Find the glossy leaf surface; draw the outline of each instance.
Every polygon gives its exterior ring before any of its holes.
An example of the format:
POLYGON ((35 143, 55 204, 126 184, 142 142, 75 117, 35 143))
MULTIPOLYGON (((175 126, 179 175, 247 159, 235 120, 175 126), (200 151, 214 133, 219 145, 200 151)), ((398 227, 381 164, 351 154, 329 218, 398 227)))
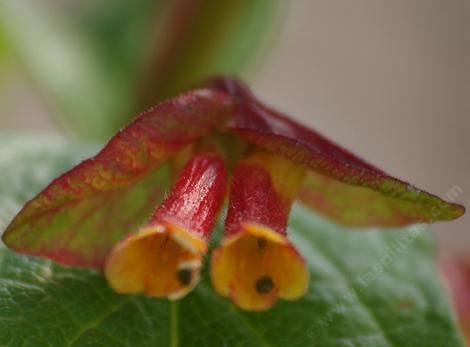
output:
MULTIPOLYGON (((307 295, 296 302, 281 302, 266 313, 249 313, 237 310, 230 302, 214 294, 206 272, 201 284, 186 298, 176 303, 137 296, 119 296, 109 289, 102 275, 95 271, 66 268, 41 259, 16 254, 0 245, 0 346, 111 346, 115 347, 166 346, 253 346, 390 347, 417 346, 424 347, 463 346, 446 293, 443 289, 433 262, 434 247, 427 231, 412 228, 386 232, 379 231, 359 233, 335 226, 297 205, 290 220, 289 233, 307 261, 311 274, 307 295)), ((1 134, 0 139, 0 168, 2 175, 0 182, 0 229, 4 228, 23 203, 60 172, 87 155, 89 150, 46 137, 22 137, 16 140, 1 134)))
POLYGON ((170 155, 174 154, 221 123, 227 116, 227 101, 224 96, 207 90, 200 90, 185 94, 160 104, 140 116, 130 125, 115 135, 97 155, 81 163, 52 182, 37 196, 26 204, 9 227, 4 236, 4 242, 13 249, 29 254, 41 255, 65 264, 89 267, 101 267, 110 249, 126 233, 137 230, 145 221, 155 207, 161 200, 168 187, 167 169, 161 166, 170 155))

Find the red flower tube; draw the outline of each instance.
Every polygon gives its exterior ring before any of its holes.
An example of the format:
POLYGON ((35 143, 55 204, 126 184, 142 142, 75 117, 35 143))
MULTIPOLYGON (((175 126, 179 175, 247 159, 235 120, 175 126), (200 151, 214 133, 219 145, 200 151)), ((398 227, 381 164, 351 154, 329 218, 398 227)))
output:
POLYGON ((131 233, 113 248, 105 267, 105 274, 109 283, 114 290, 120 293, 130 293, 145 292, 147 296, 166 297, 176 299, 185 295, 197 284, 203 256, 207 250, 207 243, 225 196, 227 177, 223 160, 218 156, 211 154, 199 154, 191 159, 182 170, 171 192, 162 204, 158 207, 148 223, 136 233, 131 233))
POLYGON ((249 158, 237 164, 233 171, 228 212, 225 223, 225 234, 220 247, 214 251, 211 266, 211 275, 213 286, 219 294, 230 298, 240 307, 247 310, 267 310, 276 302, 278 297, 291 300, 303 296, 308 282, 308 271, 301 256, 286 237, 286 226, 291 204, 304 177, 305 169, 277 156, 263 152, 259 152, 249 158))

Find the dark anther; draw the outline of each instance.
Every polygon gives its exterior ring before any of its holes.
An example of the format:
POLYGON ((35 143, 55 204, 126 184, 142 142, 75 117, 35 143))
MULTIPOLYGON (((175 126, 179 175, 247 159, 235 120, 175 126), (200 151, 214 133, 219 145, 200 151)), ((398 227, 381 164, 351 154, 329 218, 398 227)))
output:
POLYGON ((255 285, 256 291, 260 294, 266 294, 270 292, 274 287, 274 284, 272 278, 268 276, 263 276, 256 281, 255 285))
POLYGON ((182 285, 186 286, 190 284, 191 282, 192 277, 192 273, 191 270, 187 269, 182 269, 177 272, 176 276, 178 280, 182 285))
POLYGON ((257 244, 259 249, 263 249, 265 248, 267 243, 266 239, 260 238, 257 239, 257 244))

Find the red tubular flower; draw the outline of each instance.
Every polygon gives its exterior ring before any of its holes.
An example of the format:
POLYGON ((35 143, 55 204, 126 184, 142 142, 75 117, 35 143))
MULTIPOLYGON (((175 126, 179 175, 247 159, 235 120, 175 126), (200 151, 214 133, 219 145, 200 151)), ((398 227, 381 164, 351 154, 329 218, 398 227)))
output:
POLYGON ((105 269, 105 274, 111 286, 119 293, 135 293, 143 291, 149 296, 179 298, 185 295, 198 281, 203 256, 206 252, 210 234, 224 199, 226 188, 227 178, 223 160, 218 156, 207 154, 199 154, 191 159, 183 169, 168 197, 157 209, 148 223, 141 228, 137 233, 131 233, 113 249, 108 258, 105 269))
POLYGON ((221 295, 232 298, 239 307, 248 310, 264 310, 270 308, 276 301, 278 296, 284 299, 295 299, 303 295, 308 281, 308 271, 303 259, 286 237, 287 220, 291 206, 305 174, 305 169, 283 158, 264 152, 259 152, 238 163, 233 171, 228 212, 225 222, 225 234, 220 247, 214 251, 211 266, 211 276, 214 287, 221 295))
POLYGON ((305 205, 344 225, 360 227, 379 226, 403 226, 408 224, 456 219, 465 212, 461 205, 448 202, 389 175, 357 157, 316 132, 301 125, 258 101, 244 85, 234 79, 218 78, 210 81, 201 89, 190 91, 158 105, 141 115, 114 136, 97 155, 84 161, 54 180, 41 192, 24 206, 1 237, 7 246, 18 252, 49 258, 65 265, 104 269, 111 286, 121 293, 143 292, 153 296, 181 297, 197 282, 201 258, 206 248, 208 235, 223 197, 225 173, 219 157, 214 154, 206 154, 190 159, 196 153, 207 152, 220 153, 228 170, 234 166, 225 236, 220 248, 216 251, 212 267, 213 283, 219 293, 230 297, 243 308, 260 310, 270 307, 277 297, 292 299, 299 296, 305 289, 307 274, 301 257, 287 239, 285 233, 290 207, 295 198, 305 205), (171 193, 146 225, 145 220, 161 202, 173 176, 188 160, 171 193), (250 264, 244 275, 239 271, 250 264), (124 238, 127 233, 139 231, 124 238))

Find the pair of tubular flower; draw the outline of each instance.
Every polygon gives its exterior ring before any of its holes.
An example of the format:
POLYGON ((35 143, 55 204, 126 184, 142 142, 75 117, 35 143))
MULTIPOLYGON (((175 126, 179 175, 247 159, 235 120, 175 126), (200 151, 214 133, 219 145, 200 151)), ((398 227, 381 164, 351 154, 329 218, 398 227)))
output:
MULTIPOLYGON (((230 187, 228 211, 225 223, 225 234, 221 246, 214 251, 211 264, 211 271, 214 288, 221 294, 232 298, 241 308, 259 310, 271 307, 278 298, 293 299, 303 295, 307 284, 308 272, 302 258, 286 237, 287 219, 294 195, 303 177, 303 168, 268 153, 256 152, 237 162, 233 170, 230 187)), ((105 266, 105 274, 111 286, 119 293, 132 293, 145 292, 148 296, 179 298, 189 292, 197 282, 212 229, 223 203, 227 188, 228 176, 222 157, 213 153, 196 153, 181 170, 172 190, 147 223, 136 233, 132 233, 112 249, 105 266)))
POLYGON ((296 200, 341 224, 357 227, 380 226, 401 226, 413 223, 455 219, 465 212, 462 206, 447 202, 388 175, 310 129, 306 128, 258 101, 240 81, 227 78, 216 78, 206 83, 203 88, 190 91, 158 105, 138 117, 128 126, 115 135, 97 155, 82 162, 50 183, 43 191, 25 205, 9 226, 3 236, 4 243, 18 252, 49 258, 66 265, 102 269, 111 287, 120 293, 144 293, 150 296, 178 299, 188 293, 197 283, 212 231, 225 201, 228 205, 223 238, 211 255, 210 271, 213 288, 245 310, 266 310, 279 299, 297 299, 305 292, 309 276, 304 260, 287 236, 288 217, 292 204, 296 200), (167 184, 170 180, 173 184, 169 194, 167 184))

